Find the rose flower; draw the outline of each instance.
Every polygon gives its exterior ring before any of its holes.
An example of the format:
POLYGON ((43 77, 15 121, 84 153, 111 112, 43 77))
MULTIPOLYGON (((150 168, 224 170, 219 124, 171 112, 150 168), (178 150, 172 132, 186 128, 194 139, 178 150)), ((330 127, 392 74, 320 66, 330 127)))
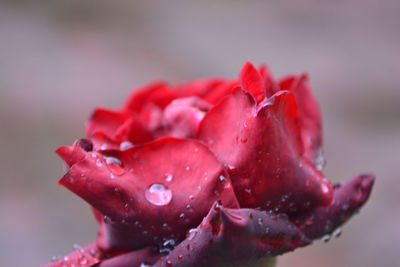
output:
POLYGON ((257 69, 247 62, 241 71, 238 79, 229 80, 221 79, 200 80, 174 86, 159 81, 134 91, 123 107, 117 110, 99 108, 94 111, 86 126, 87 139, 78 140, 71 146, 60 147, 57 152, 70 168, 59 183, 90 203, 99 225, 98 237, 95 243, 80 247, 65 257, 52 261, 48 266, 241 266, 251 263, 253 267, 259 262, 309 244, 314 240, 331 234, 354 214, 367 201, 375 178, 369 174, 359 175, 347 182, 333 186, 321 171, 324 163, 322 152, 321 121, 319 108, 309 88, 307 75, 290 76, 276 82, 264 65, 257 69))

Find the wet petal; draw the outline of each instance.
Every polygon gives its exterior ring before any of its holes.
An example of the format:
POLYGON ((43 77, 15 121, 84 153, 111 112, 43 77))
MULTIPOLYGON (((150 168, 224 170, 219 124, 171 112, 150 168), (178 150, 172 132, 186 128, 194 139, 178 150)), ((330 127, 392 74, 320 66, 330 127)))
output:
POLYGON ((227 209, 217 204, 210 211, 208 215, 198 227, 189 231, 186 239, 179 244, 170 254, 160 259, 153 267, 170 266, 241 266, 240 263, 248 263, 265 257, 274 256, 293 250, 298 247, 308 245, 310 242, 302 233, 299 229, 285 218, 274 215, 261 211, 249 209, 227 209))
POLYGON ((322 125, 319 106, 310 89, 308 75, 304 74, 300 76, 291 75, 285 78, 280 81, 281 90, 289 90, 294 94, 298 103, 299 103, 298 108, 299 120, 301 127, 301 131, 304 148, 304 155, 307 157, 319 167, 322 168, 320 161, 322 141, 322 125))
POLYGON ((69 266, 90 267, 100 262, 101 254, 97 249, 94 243, 93 243, 83 247, 78 247, 72 252, 58 259, 54 260, 47 264, 41 267, 60 267, 69 266))
POLYGON ((299 228, 303 230, 307 237, 311 239, 321 238, 325 235, 330 234, 349 219, 353 215, 365 204, 369 197, 374 183, 375 177, 370 174, 365 174, 355 177, 343 185, 337 185, 335 188, 333 203, 327 208, 319 208, 312 212, 300 215, 295 221, 299 228))
POLYGON ((184 98, 179 98, 173 101, 165 108, 163 116, 163 123, 164 129, 163 134, 166 136, 185 138, 193 137, 197 134, 198 126, 208 110, 211 108, 211 105, 198 97, 186 97, 184 98))
POLYGON ((240 83, 243 90, 248 92, 253 96, 257 103, 261 102, 266 96, 266 93, 265 82, 260 74, 250 62, 246 62, 240 73, 239 78, 240 76, 240 83))
POLYGON ((141 266, 141 264, 146 264, 144 265, 150 266, 156 262, 162 255, 155 251, 153 247, 149 247, 143 249, 125 253, 104 260, 97 266, 102 267, 132 267, 141 266))
POLYGON ((195 141, 165 138, 141 147, 134 147, 124 151, 115 152, 115 155, 103 154, 96 152, 87 152, 75 145, 79 154, 86 153, 84 158, 72 166, 67 174, 59 182, 84 199, 105 216, 105 231, 104 241, 101 247, 104 251, 114 251, 141 248, 150 245, 156 245, 164 238, 182 239, 186 230, 197 225, 206 214, 214 201, 219 200, 228 207, 239 207, 228 175, 223 167, 206 146, 195 141))
POLYGON ((295 212, 301 210, 307 210, 317 206, 325 206, 330 204, 332 197, 332 190, 331 185, 307 158, 302 157, 302 143, 298 121, 296 102, 292 93, 285 91, 279 92, 258 108, 252 97, 241 90, 237 90, 229 97, 214 107, 208 112, 200 125, 198 137, 204 141, 220 160, 228 169, 239 201, 242 207, 260 208, 277 212, 295 212))
POLYGON ((89 137, 99 132, 104 134, 109 137, 112 138, 117 130, 128 118, 127 114, 120 112, 101 108, 97 108, 92 114, 86 125, 86 133, 89 137))

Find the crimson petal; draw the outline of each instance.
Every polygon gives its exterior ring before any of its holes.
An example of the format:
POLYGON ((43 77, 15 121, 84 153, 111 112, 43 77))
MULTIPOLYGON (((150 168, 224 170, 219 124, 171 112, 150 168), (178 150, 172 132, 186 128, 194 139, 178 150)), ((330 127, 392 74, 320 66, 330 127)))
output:
POLYGON ((363 174, 355 177, 343 185, 337 185, 335 188, 333 203, 327 208, 319 208, 305 215, 301 215, 295 221, 299 228, 303 230, 307 237, 311 239, 316 239, 332 233, 336 229, 345 222, 365 204, 369 197, 374 183, 375 177, 370 174, 363 174))
POLYGON ((272 257, 295 249, 295 248, 309 244, 310 242, 299 229, 284 217, 282 217, 261 211, 250 209, 230 209, 224 208, 216 203, 199 227, 189 231, 187 238, 183 241, 168 255, 160 259, 153 267, 170 266, 197 266, 241 266, 240 263, 248 263, 264 257, 272 257))
MULTIPOLYGON (((104 242, 100 244, 103 251, 117 251, 142 248, 146 246, 158 244, 163 238, 182 239, 187 229, 197 225, 206 214, 214 201, 219 200, 228 207, 237 208, 238 204, 228 175, 223 167, 205 145, 193 140, 185 140, 170 138, 164 138, 140 147, 135 147, 118 153, 117 158, 105 156, 97 152, 86 152, 77 143, 70 150, 70 157, 74 158, 74 153, 81 155, 85 153, 85 157, 71 166, 67 174, 59 182, 84 199, 105 216, 104 242)), ((69 157, 64 153, 64 159, 69 157)))
POLYGON ((300 103, 298 107, 299 119, 302 129, 301 133, 304 146, 304 152, 305 156, 315 163, 315 164, 320 170, 323 166, 323 162, 321 162, 322 133, 321 116, 319 106, 310 89, 308 75, 304 74, 300 76, 291 75, 285 78, 280 81, 281 90, 290 90, 296 97, 297 102, 300 103))
POLYGON ((265 82, 263 78, 260 74, 250 62, 246 62, 241 71, 239 77, 240 75, 240 81, 242 89, 248 92, 253 96, 257 103, 261 102, 265 97, 266 95, 266 91, 265 82))
POLYGON ((292 212, 311 209, 318 206, 328 206, 332 199, 332 189, 331 185, 306 157, 302 157, 302 144, 298 120, 296 103, 292 93, 285 91, 280 91, 261 106, 257 107, 253 97, 239 89, 210 110, 206 115, 199 127, 198 138, 203 140, 228 169, 241 207, 260 208, 280 212, 292 212))

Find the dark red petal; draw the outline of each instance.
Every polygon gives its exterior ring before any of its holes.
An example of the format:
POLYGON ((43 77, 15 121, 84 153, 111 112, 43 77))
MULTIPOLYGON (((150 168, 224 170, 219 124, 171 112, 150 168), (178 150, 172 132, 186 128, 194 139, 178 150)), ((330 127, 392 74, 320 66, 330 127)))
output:
POLYGON ((365 174, 355 177, 343 185, 339 185, 335 187, 334 198, 332 204, 326 208, 319 208, 312 212, 300 215, 295 221, 299 228, 303 230, 307 237, 311 239, 315 239, 323 237, 325 235, 330 234, 349 219, 353 215, 365 204, 369 197, 374 183, 375 177, 370 174, 365 174))
POLYGON ((317 206, 325 206, 330 204, 332 197, 332 190, 331 185, 307 158, 302 157, 302 145, 298 122, 296 103, 293 94, 286 91, 279 92, 258 110, 252 97, 241 90, 237 90, 229 97, 217 105, 208 112, 200 125, 199 134, 199 139, 204 141, 230 171, 231 178, 239 201, 242 207, 260 208, 280 212, 292 212, 310 209, 317 206))
POLYGON ((95 265, 100 262, 101 255, 99 251, 97 250, 96 245, 93 243, 83 247, 77 248, 72 252, 63 257, 62 257, 47 264, 41 267, 63 267, 67 266, 86 267, 90 267, 95 265))
POLYGON ((216 204, 210 211, 208 215, 198 227, 189 231, 186 239, 179 244, 169 255, 161 258, 153 267, 172 266, 176 267, 181 266, 240 266, 241 263, 248 263, 264 257, 272 257, 295 249, 295 248, 309 244, 310 242, 299 229, 284 217, 281 217, 261 211, 249 209, 227 209, 216 204))
POLYGON ((125 253, 108 259, 103 260, 98 266, 101 267, 138 267, 142 264, 146 264, 144 265, 150 266, 154 263, 160 258, 161 254, 155 251, 154 248, 149 247, 143 249, 125 253))
POLYGON ((304 150, 305 156, 309 158, 311 161, 316 163, 315 165, 322 168, 321 159, 322 133, 321 118, 319 106, 310 89, 307 73, 300 76, 288 76, 280 81, 280 86, 282 90, 289 90, 295 95, 298 105, 299 121, 301 126, 302 138, 304 146, 304 150))
POLYGON ((241 71, 239 77, 240 75, 240 82, 242 89, 248 92, 253 96, 257 103, 261 102, 266 96, 265 83, 263 79, 260 74, 250 62, 246 62, 241 71))
POLYGON ((107 136, 111 138, 115 133, 120 126, 129 118, 125 113, 101 108, 97 108, 93 113, 88 121, 86 125, 86 133, 89 137, 99 132, 103 133, 107 136))
POLYGON ((223 204, 229 207, 239 207, 228 175, 223 167, 206 146, 193 140, 184 140, 169 138, 165 138, 141 147, 135 147, 118 153, 119 159, 123 165, 118 165, 118 159, 106 157, 97 152, 86 152, 85 158, 72 166, 67 174, 59 182, 84 199, 105 216, 105 241, 102 247, 103 251, 136 249, 157 244, 164 238, 182 239, 187 229, 198 224, 206 214, 214 201, 221 200, 223 204), (159 199, 157 194, 145 195, 153 184, 160 184, 166 186, 170 190, 172 195, 171 200, 168 189, 159 199))

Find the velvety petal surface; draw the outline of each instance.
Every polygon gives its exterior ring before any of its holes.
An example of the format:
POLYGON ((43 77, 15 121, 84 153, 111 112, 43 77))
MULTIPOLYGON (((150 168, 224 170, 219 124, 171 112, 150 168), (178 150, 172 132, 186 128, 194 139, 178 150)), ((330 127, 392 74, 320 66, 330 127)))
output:
POLYGON ((294 220, 300 229, 302 229, 308 238, 313 239, 317 239, 330 234, 349 219, 353 215, 365 204, 369 197, 374 183, 375 177, 370 174, 363 174, 353 178, 345 184, 339 184, 335 186, 334 198, 332 204, 326 208, 318 208, 314 211, 309 213, 299 215, 299 218, 294 220))
POLYGON ((294 212, 311 209, 315 207, 330 205, 332 198, 332 188, 330 183, 303 154, 303 148, 297 111, 296 102, 292 93, 285 91, 279 92, 262 105, 257 106, 252 96, 239 89, 210 110, 205 117, 200 125, 198 138, 204 141, 226 167, 230 173, 237 197, 242 207, 260 208, 277 212, 294 212))
POLYGON ((203 221, 198 227, 190 230, 187 235, 186 239, 179 244, 170 254, 160 259, 153 267, 174 266, 174 267, 183 266, 243 266, 240 264, 252 262, 263 257, 275 256, 295 249, 295 248, 309 244, 310 242, 295 225, 288 221, 286 217, 282 217, 261 211, 250 209, 230 209, 224 208, 218 204, 215 204, 203 221))
POLYGON ((258 71, 250 62, 246 62, 239 75, 240 82, 241 86, 242 89, 248 92, 253 96, 257 103, 261 102, 266 96, 266 92, 265 81, 258 71))
POLYGON ((104 216, 104 242, 100 243, 102 251, 116 251, 142 248, 149 245, 155 245, 165 238, 178 240, 183 238, 186 230, 199 224, 208 211, 214 201, 221 200, 224 205, 234 208, 238 206, 229 177, 224 168, 206 146, 194 140, 185 140, 170 138, 164 138, 140 147, 134 147, 124 151, 106 151, 102 154, 96 151, 88 152, 82 149, 77 142, 72 148, 62 147, 58 151, 64 159, 69 158, 76 158, 75 154, 79 155, 79 161, 73 161, 70 170, 59 182, 84 199, 104 216))
POLYGON ((74 266, 79 267, 90 267, 94 266, 101 261, 101 254, 96 247, 94 243, 81 247, 76 247, 74 251, 58 259, 54 260, 47 264, 41 267, 70 267, 74 266))
POLYGON ((155 247, 149 247, 143 249, 129 252, 121 254, 117 256, 111 257, 112 258, 102 260, 98 266, 99 267, 143 267, 142 263, 146 266, 150 266, 156 262, 162 255, 158 253, 159 252, 153 248, 155 247))
POLYGON ((299 76, 292 75, 285 78, 280 81, 280 90, 288 90, 295 95, 298 105, 299 120, 301 127, 301 132, 304 148, 304 155, 314 162, 318 169, 322 169, 323 165, 322 152, 322 125, 319 106, 310 89, 308 75, 304 74, 299 76))

